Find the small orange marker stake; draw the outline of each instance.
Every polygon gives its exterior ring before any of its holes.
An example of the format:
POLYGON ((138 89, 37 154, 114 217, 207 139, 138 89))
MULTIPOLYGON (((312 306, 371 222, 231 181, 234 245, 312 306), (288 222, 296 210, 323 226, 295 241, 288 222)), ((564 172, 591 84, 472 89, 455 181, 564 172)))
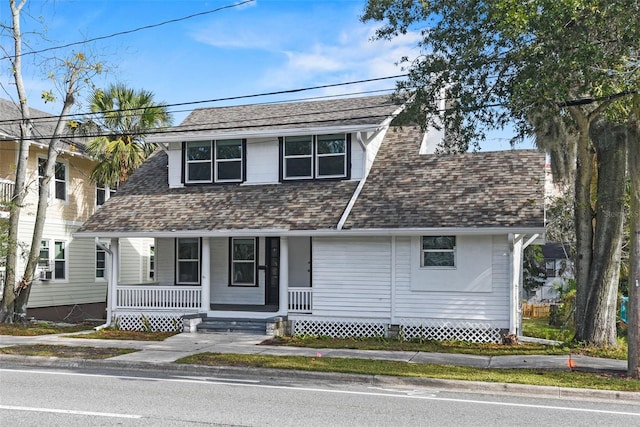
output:
POLYGON ((569 369, 572 370, 575 368, 575 363, 571 356, 571 354, 569 354, 568 365, 569 369))

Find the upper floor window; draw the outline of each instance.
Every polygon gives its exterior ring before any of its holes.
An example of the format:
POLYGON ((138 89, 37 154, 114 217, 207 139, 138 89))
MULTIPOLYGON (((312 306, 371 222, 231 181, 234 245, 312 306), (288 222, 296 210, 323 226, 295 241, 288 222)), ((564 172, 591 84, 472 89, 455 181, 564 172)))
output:
POLYGON ((102 182, 96 182, 96 205, 101 206, 116 193, 117 185, 113 188, 109 186, 102 182))
POLYGON ((237 182, 241 182, 244 180, 245 146, 243 139, 230 139, 226 140, 204 141, 193 141, 185 143, 185 183, 237 182))
MULTIPOLYGON (((63 200, 67 200, 67 176, 66 165, 61 162, 56 162, 54 170, 53 183, 53 193, 56 199, 63 200)), ((44 178, 45 172, 46 159, 42 158, 38 158, 38 173, 39 183, 41 187, 44 178)))
POLYGON ((456 267, 456 236, 422 236, 422 267, 456 267))
POLYGON ((285 137, 281 139, 282 145, 282 179, 287 180, 334 178, 343 178, 348 177, 348 157, 350 145, 350 134, 328 134, 326 135, 285 137))

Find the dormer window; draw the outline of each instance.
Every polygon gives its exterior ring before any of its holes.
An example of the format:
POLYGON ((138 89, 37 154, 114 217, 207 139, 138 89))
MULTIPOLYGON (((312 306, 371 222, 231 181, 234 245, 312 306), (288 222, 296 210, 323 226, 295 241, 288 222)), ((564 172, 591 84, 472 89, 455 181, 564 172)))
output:
POLYGON ((208 183, 241 182, 244 180, 245 144, 242 139, 229 139, 227 140, 203 141, 192 141, 184 143, 185 161, 185 183, 208 183))
POLYGON ((348 178, 350 135, 346 134, 328 134, 326 135, 281 137, 282 151, 282 180, 288 180, 339 178, 348 178))

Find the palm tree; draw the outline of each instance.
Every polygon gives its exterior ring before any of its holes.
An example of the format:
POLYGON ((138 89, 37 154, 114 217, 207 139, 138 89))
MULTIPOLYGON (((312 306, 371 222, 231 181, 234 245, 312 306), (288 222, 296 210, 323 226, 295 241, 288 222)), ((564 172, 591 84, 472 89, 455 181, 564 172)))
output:
POLYGON ((145 142, 144 138, 150 130, 171 125, 172 118, 166 107, 154 102, 152 92, 144 90, 136 91, 127 87, 123 84, 113 84, 105 91, 98 89, 94 91, 89 100, 91 112, 96 115, 96 119, 90 122, 82 124, 85 132, 96 132, 98 136, 90 140, 87 146, 87 152, 95 158, 98 162, 90 176, 93 181, 106 184, 112 187, 123 184, 134 170, 156 149, 156 144, 145 142))

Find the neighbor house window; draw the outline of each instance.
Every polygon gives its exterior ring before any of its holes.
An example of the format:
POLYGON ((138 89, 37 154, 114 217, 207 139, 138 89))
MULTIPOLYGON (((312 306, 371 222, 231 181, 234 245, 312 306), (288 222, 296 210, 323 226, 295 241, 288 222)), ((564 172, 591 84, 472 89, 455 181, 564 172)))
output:
MULTIPOLYGON (((55 198, 61 200, 67 200, 67 179, 66 164, 57 161, 55 164, 53 180, 53 190, 52 192, 55 198)), ((38 158, 38 173, 39 183, 41 187, 44 179, 45 171, 46 159, 42 158, 38 158)))
POLYGON ((555 260, 546 260, 545 263, 546 277, 556 277, 557 275, 556 264, 555 260))
POLYGON ((95 275, 96 279, 102 279, 106 278, 106 251, 102 248, 100 246, 96 246, 96 254, 95 275))
POLYGON ((257 285, 256 280, 256 238, 231 238, 230 249, 230 285, 235 286, 253 286, 257 285))
POLYGON ((456 240, 455 236, 422 236, 422 267, 456 267, 456 258, 455 254, 456 250, 456 240))
POLYGON ((67 263, 66 246, 64 241, 55 241, 54 246, 55 246, 54 253, 54 260, 55 264, 54 273, 54 279, 64 279, 66 276, 66 267, 67 263))
POLYGON ((245 147, 243 139, 231 139, 227 140, 203 141, 185 142, 185 183, 236 182, 242 182, 244 179, 244 167, 245 147))
POLYGON ((148 278, 150 279, 154 279, 155 277, 155 245, 154 247, 153 245, 149 247, 149 255, 148 274, 148 278))
POLYGON ((282 142, 282 178, 286 180, 334 178, 343 178, 348 176, 348 151, 350 139, 350 135, 342 134, 329 134, 325 135, 283 137, 282 142))
POLYGON ((176 243, 177 249, 176 254, 177 252, 177 275, 176 284, 200 284, 200 238, 179 238, 176 243))
POLYGON ((101 206, 102 205, 115 194, 117 188, 117 184, 115 187, 109 186, 99 181, 96 185, 96 206, 101 206))
POLYGON ((42 240, 39 252, 38 264, 38 268, 42 270, 50 270, 50 259, 49 240, 42 240))

